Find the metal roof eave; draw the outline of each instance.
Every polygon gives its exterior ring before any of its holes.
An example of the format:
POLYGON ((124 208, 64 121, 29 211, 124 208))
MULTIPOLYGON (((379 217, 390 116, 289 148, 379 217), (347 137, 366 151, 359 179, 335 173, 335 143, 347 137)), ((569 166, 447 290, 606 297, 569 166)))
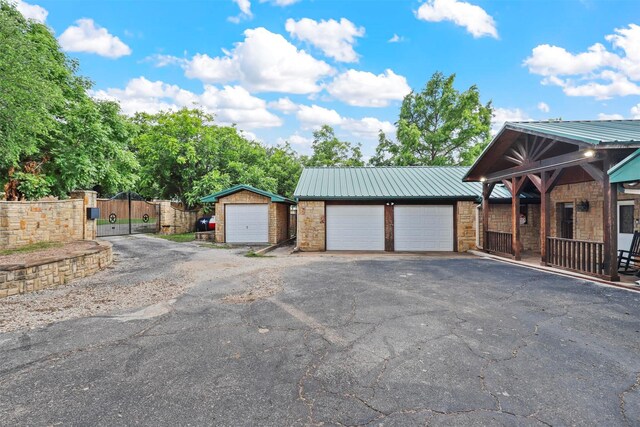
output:
POLYGON ((280 203, 295 204, 295 201, 279 195, 247 185, 241 184, 242 185, 237 185, 201 198, 200 201, 203 203, 214 203, 218 201, 218 199, 243 190, 249 191, 269 198, 273 202, 280 203))
POLYGON ((627 157, 606 172, 610 178, 610 183, 617 183, 639 181, 640 179, 640 148, 627 157))

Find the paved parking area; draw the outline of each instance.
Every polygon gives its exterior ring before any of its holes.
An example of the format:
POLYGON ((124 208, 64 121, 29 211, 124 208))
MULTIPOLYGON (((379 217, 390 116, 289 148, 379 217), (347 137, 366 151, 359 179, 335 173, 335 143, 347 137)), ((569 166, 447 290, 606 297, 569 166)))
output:
MULTIPOLYGON (((475 257, 361 256, 279 256, 271 258, 247 258, 228 250, 176 249, 179 244, 164 241, 151 251, 139 251, 137 257, 153 256, 191 272, 190 286, 180 298, 149 309, 118 315, 83 318, 56 323, 42 329, 0 334, 0 425, 92 424, 97 425, 412 425, 640 425, 640 295, 475 257)), ((115 245, 150 245, 149 241, 123 240, 115 245)))

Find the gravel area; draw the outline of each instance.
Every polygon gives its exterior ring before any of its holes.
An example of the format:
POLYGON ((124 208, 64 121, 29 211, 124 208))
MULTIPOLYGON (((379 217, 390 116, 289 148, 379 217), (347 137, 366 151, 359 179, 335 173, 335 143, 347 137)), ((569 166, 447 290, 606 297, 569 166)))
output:
POLYGON ((96 247, 96 243, 91 241, 73 241, 60 246, 53 246, 49 248, 26 252, 21 252, 8 255, 0 255, 0 266, 7 265, 21 264, 35 260, 40 259, 58 257, 62 257, 82 251, 93 249, 96 247))

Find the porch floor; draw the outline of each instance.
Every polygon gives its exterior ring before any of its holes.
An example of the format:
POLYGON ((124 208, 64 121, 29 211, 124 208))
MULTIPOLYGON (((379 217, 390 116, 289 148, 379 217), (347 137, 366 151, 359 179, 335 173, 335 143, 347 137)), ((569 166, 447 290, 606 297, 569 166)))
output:
POLYGON ((564 274, 570 276, 588 279, 598 282, 620 285, 640 291, 640 286, 636 282, 640 280, 640 277, 633 275, 620 275, 620 282, 613 282, 575 272, 554 267, 546 266, 541 266, 541 256, 539 252, 527 251, 523 251, 521 254, 521 260, 518 261, 502 256, 490 254, 477 250, 479 251, 468 251, 475 255, 488 257, 507 261, 516 264, 524 265, 547 271, 564 274))

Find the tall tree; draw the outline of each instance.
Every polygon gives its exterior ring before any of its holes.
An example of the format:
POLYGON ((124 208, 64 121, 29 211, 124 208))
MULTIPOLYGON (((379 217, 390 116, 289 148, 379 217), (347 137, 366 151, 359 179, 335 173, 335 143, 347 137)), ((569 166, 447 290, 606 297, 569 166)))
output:
POLYGON ((427 83, 422 92, 411 92, 403 100, 397 125, 397 141, 389 140, 384 133, 380 132, 379 143, 376 149, 376 155, 369 161, 373 165, 395 165, 399 166, 422 165, 444 165, 471 164, 490 138, 490 126, 492 114, 491 102, 482 105, 479 92, 475 84, 462 93, 454 88, 455 74, 446 77, 440 72, 436 72, 427 83))
POLYGON ((46 195, 66 196, 71 189, 128 185, 136 179, 133 170, 138 166, 128 149, 132 130, 130 122, 120 114, 117 103, 97 103, 86 94, 92 83, 77 74, 78 63, 62 52, 52 32, 44 25, 24 18, 11 2, 0 0, 0 94, 0 184, 4 184, 5 197, 9 199, 36 198, 46 195))
POLYGON ((361 144, 352 144, 346 141, 342 141, 336 137, 335 133, 332 127, 324 124, 321 128, 313 132, 314 139, 312 145, 313 154, 308 158, 304 159, 305 166, 363 166, 364 162, 362 159, 361 144))

